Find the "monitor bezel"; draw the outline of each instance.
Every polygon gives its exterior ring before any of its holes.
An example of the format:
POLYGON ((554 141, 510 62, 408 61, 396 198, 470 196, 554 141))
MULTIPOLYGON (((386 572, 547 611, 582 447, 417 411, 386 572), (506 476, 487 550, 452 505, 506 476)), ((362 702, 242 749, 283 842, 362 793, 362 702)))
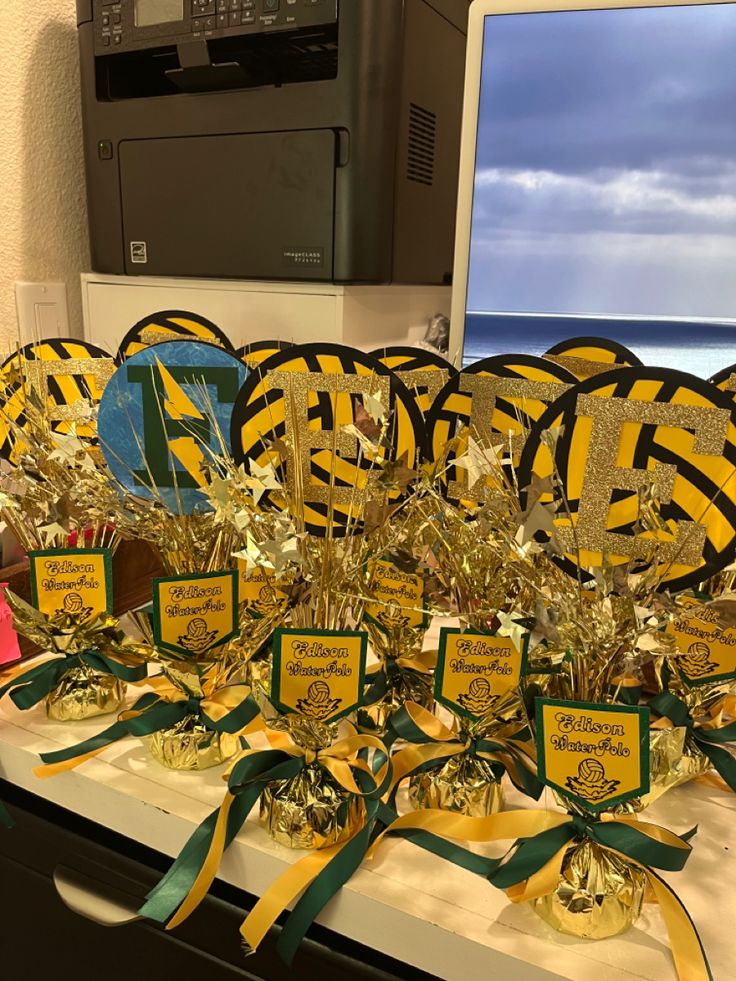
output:
POLYGON ((548 0, 474 0, 470 7, 468 30, 456 225, 449 347, 450 356, 458 359, 457 367, 462 367, 466 320, 475 178, 485 20, 488 16, 614 9, 732 5, 736 0, 618 0, 548 0))

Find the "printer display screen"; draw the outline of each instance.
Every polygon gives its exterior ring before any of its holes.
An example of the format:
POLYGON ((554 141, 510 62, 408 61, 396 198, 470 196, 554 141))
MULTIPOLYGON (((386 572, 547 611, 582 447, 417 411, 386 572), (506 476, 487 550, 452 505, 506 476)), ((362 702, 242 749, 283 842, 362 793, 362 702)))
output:
POLYGON ((134 0, 135 18, 136 27, 144 27, 180 21, 184 20, 184 0, 134 0))

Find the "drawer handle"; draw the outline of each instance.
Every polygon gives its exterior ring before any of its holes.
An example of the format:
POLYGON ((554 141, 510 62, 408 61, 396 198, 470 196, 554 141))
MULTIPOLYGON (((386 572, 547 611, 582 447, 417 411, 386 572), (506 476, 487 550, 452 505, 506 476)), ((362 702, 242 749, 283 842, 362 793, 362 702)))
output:
POLYGON ((113 927, 125 925, 143 919, 138 913, 141 900, 106 884, 93 879, 75 870, 58 865, 53 874, 53 879, 58 895, 67 907, 77 914, 104 927, 113 927))

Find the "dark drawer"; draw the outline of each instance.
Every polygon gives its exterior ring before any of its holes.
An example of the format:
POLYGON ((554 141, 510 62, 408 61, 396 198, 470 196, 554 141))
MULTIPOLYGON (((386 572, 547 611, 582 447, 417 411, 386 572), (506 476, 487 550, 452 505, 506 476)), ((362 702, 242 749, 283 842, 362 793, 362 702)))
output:
POLYGON ((281 927, 275 926, 257 953, 246 957, 240 945, 239 925, 256 900, 248 894, 220 883, 187 922, 171 933, 141 920, 112 928, 101 925, 93 919, 129 919, 171 860, 0 780, 0 799, 7 802, 17 825, 12 831, 0 830, 0 880, 3 884, 3 978, 11 981, 156 981, 182 970, 181 978, 198 977, 205 981, 315 981, 434 981, 429 975, 385 957, 318 926, 312 928, 291 969, 282 964, 274 951, 281 927), (84 916, 72 911, 61 901, 54 882, 55 875, 74 889, 84 916))

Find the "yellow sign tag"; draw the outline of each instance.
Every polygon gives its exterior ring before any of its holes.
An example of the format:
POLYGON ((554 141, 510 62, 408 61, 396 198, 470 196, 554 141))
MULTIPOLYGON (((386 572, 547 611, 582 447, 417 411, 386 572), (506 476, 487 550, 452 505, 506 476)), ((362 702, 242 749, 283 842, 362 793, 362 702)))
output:
POLYGON ((649 709, 632 706, 615 706, 543 699, 536 699, 537 744, 539 777, 542 781, 589 811, 596 813, 610 808, 615 804, 649 792, 649 709))
POLYGON ((286 611, 289 600, 289 595, 281 586, 290 585, 292 580, 287 577, 277 579, 273 570, 260 568, 248 572, 247 563, 243 560, 238 560, 239 584, 239 602, 246 607, 249 612, 261 617, 275 616, 286 611))
POLYGON ((679 617, 669 625, 667 632, 675 638, 678 654, 676 665, 688 683, 695 686, 736 678, 736 628, 721 627, 717 611, 701 604, 695 604, 683 610, 679 617))
POLYGON ((155 644, 163 649, 195 658, 220 646, 238 635, 238 577, 235 571, 158 579, 153 582, 153 624, 155 644))
POLYGON ((370 591, 377 601, 366 604, 365 611, 366 615, 380 626, 388 630, 423 627, 427 625, 427 617, 423 609, 424 599, 424 581, 421 576, 401 571, 390 562, 381 560, 373 563, 370 569, 370 591))
POLYGON ((440 633, 438 660, 435 675, 435 698, 456 713, 475 720, 489 713, 500 696, 517 687, 526 668, 528 633, 519 649, 511 638, 476 632, 466 632, 453 628, 443 628, 440 633))
POLYGON ((112 611, 112 591, 111 552, 106 549, 70 549, 58 550, 33 551, 29 553, 33 605, 42 613, 50 617, 69 615, 79 622, 85 622, 95 617, 112 611))
POLYGON ((367 634, 358 632, 304 630, 278 630, 274 633, 272 700, 283 712, 294 712, 321 722, 330 722, 347 715, 362 703, 367 653, 367 634))

